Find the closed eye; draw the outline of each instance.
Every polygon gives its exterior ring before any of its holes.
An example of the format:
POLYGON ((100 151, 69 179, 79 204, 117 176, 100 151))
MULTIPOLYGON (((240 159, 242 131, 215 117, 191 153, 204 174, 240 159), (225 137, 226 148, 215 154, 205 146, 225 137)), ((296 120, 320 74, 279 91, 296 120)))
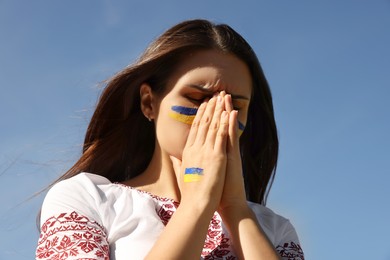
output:
POLYGON ((233 109, 238 111, 246 107, 247 106, 247 102, 236 99, 233 99, 233 109))
POLYGON ((205 100, 209 98, 210 98, 212 97, 201 95, 203 96, 186 96, 187 99, 192 102, 198 104, 200 104, 205 100))
POLYGON ((188 97, 186 98, 190 100, 190 101, 199 103, 203 102, 204 98, 194 98, 188 97))

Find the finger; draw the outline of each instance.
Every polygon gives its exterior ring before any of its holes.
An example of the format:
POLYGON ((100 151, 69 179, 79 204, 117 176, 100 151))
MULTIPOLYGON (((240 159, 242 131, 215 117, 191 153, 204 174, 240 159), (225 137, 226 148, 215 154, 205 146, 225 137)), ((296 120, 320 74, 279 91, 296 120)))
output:
POLYGON ((224 109, 225 109, 226 105, 225 106, 226 100, 225 102, 226 95, 227 95, 225 91, 220 91, 218 96, 221 97, 224 109))
POLYGON ((200 142, 198 143, 203 144, 205 142, 208 130, 214 113, 216 102, 216 98, 215 96, 211 98, 207 104, 206 108, 200 120, 200 121, 197 132, 195 142, 200 142))
POLYGON ((228 152, 234 151, 232 150, 234 149, 239 149, 238 129, 238 120, 237 115, 238 117, 238 111, 234 110, 229 114, 229 126, 228 133, 229 131, 228 146, 228 152))
POLYGON ((186 146, 191 146, 194 144, 198 130, 200 123, 200 121, 205 111, 206 105, 207 107, 207 102, 203 102, 199 107, 193 122, 188 136, 186 146))
POLYGON ((214 146, 216 136, 219 129, 220 122, 221 118, 221 115, 225 108, 225 103, 221 95, 218 95, 215 109, 212 120, 210 124, 209 129, 207 133, 206 142, 213 146, 214 146))
POLYGON ((230 113, 232 110, 233 112, 233 105, 231 95, 229 94, 230 95, 226 95, 225 98, 225 103, 226 111, 230 113))
POLYGON ((224 153, 226 153, 227 140, 229 128, 229 113, 225 111, 223 111, 221 115, 219 128, 217 134, 215 141, 214 148, 214 150, 224 153))

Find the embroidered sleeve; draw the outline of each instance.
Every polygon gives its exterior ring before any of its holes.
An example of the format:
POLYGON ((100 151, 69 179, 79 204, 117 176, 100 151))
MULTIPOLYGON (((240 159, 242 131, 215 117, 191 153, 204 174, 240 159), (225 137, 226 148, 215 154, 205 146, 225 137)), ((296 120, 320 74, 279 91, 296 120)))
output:
POLYGON ((276 247, 277 252, 279 253, 283 260, 304 260, 304 254, 302 249, 300 245, 293 242, 288 242, 290 243, 285 243, 276 247))
POLYGON ((277 251, 283 260, 304 260, 304 253, 302 249, 299 241, 298 236, 293 225, 289 222, 291 221, 286 220, 282 226, 281 224, 280 236, 276 247, 276 251, 277 251))
POLYGON ((36 253, 36 259, 100 259, 109 260, 109 247, 106 234, 104 230, 97 222, 93 221, 86 217, 75 212, 69 213, 62 213, 56 216, 52 216, 43 223, 36 253))

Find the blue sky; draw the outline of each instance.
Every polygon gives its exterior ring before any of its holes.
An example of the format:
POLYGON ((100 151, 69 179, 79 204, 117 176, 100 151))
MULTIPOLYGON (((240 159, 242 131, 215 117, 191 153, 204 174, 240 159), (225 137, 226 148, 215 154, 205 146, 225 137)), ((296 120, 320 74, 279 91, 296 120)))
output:
POLYGON ((85 130, 102 86, 101 82, 134 60, 152 39, 177 22, 192 18, 205 18, 229 24, 245 37, 257 53, 272 89, 281 145, 278 172, 267 204, 270 208, 291 220, 299 234, 307 259, 390 259, 389 232, 390 207, 389 201, 390 163, 390 47, 390 0, 270 1, 178 1, 174 0, 160 1, 22 1, 0 0, 0 259, 33 259, 38 234, 34 221, 45 193, 29 199, 67 169, 79 156, 85 130))

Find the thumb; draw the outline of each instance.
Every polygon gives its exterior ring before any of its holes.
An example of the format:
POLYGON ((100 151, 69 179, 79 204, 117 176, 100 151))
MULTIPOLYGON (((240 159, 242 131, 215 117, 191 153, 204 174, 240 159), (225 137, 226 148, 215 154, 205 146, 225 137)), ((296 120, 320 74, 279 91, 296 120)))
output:
POLYGON ((175 174, 178 185, 180 190, 181 190, 181 174, 180 176, 181 170, 181 164, 182 164, 181 160, 180 160, 173 156, 169 156, 171 160, 173 169, 175 174))
POLYGON ((173 156, 169 156, 172 162, 173 169, 177 177, 179 177, 181 169, 181 164, 182 164, 181 160, 180 160, 173 156))

